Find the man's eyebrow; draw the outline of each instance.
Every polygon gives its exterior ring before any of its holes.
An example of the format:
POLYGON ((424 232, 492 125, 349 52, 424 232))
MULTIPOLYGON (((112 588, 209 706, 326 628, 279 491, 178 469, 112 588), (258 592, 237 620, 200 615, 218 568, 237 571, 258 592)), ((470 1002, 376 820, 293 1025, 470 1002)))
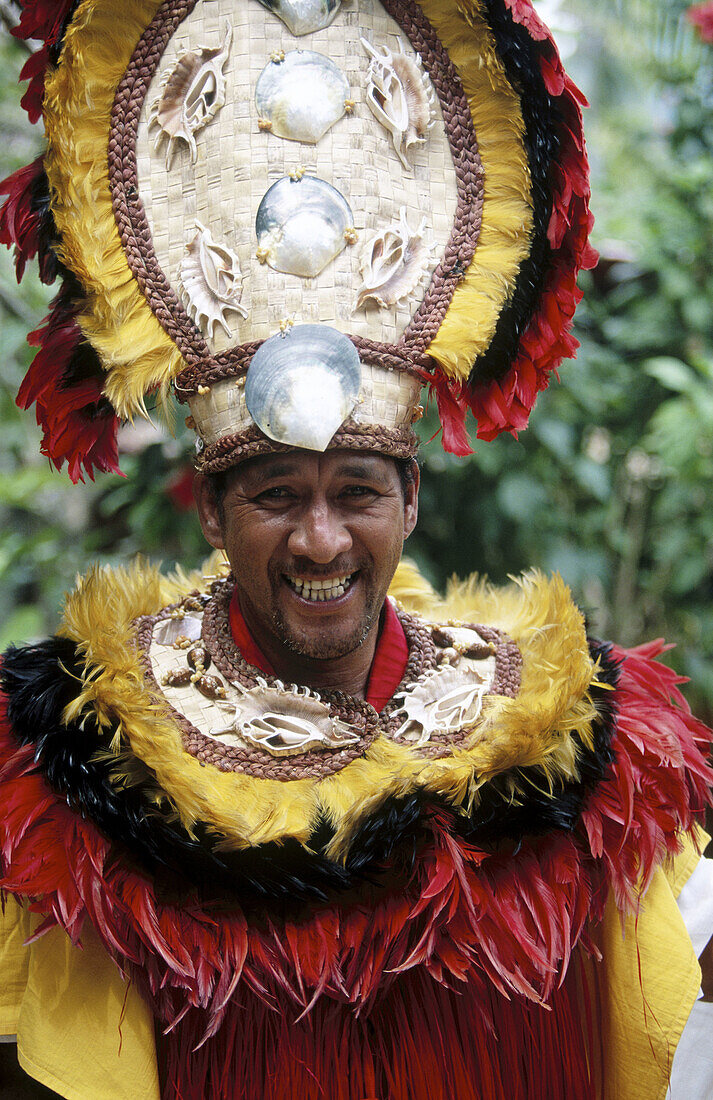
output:
POLYGON ((292 475, 296 472, 297 467, 296 463, 282 459, 271 463, 267 463, 257 468, 250 469, 245 471, 246 479, 259 482, 292 475))
POLYGON ((349 477, 364 480, 377 480, 382 481, 386 480, 386 475, 384 470, 380 464, 370 464, 357 461, 353 462, 346 461, 338 467, 337 472, 338 476, 349 477))

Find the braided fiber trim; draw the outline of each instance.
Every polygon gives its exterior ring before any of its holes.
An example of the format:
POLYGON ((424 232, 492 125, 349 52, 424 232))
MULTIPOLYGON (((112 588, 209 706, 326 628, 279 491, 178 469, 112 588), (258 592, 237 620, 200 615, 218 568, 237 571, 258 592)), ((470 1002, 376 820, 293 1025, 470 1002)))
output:
MULTIPOLYGON (((148 681, 164 702, 167 712, 181 730, 184 750, 202 763, 226 772, 238 771, 256 778, 275 780, 283 782, 309 778, 325 778, 339 771, 354 759, 362 755, 379 734, 375 712, 365 704, 352 700, 353 706, 342 708, 350 714, 347 719, 354 732, 363 731, 358 741, 346 748, 303 753, 281 759, 273 757, 259 747, 248 745, 241 747, 226 745, 204 734, 184 715, 167 703, 153 672, 149 651, 155 625, 167 617, 166 610, 158 615, 141 618, 136 634, 142 666, 148 681)), ((203 636, 215 664, 228 680, 238 680, 247 688, 258 686, 257 677, 261 673, 241 659, 243 668, 239 670, 219 658, 226 646, 224 627, 229 631, 227 609, 232 589, 229 585, 227 603, 219 597, 218 610, 225 619, 224 624, 215 616, 210 620, 205 615, 203 636)), ((330 705, 330 717, 336 714, 336 705, 330 705)))
MULTIPOLYGON (((264 341, 256 340, 239 346, 212 358, 191 364, 175 378, 174 385, 178 402, 185 403, 195 393, 199 385, 211 385, 239 375, 246 372, 253 357, 264 341)), ((433 366, 433 361, 427 354, 417 355, 398 345, 383 344, 360 336, 348 336, 363 362, 389 369, 405 371, 425 381, 433 366)))
POLYGON ((136 141, 141 111, 151 80, 170 39, 181 22, 191 13, 198 0, 165 0, 139 41, 123 78, 118 86, 111 113, 111 126, 108 147, 108 166, 113 208, 119 234, 128 263, 152 311, 167 334, 178 346, 184 358, 190 363, 209 357, 208 346, 191 320, 177 294, 172 288, 158 262, 152 243, 152 235, 144 206, 139 196, 136 156, 136 141))
MULTIPOLYGON (((330 717, 346 722, 359 737, 358 741, 347 747, 309 751, 285 758, 275 758, 256 746, 246 745, 237 746, 227 745, 205 734, 184 714, 167 703, 168 712, 181 730, 184 750, 203 763, 224 772, 238 771, 256 778, 285 782, 300 779, 322 779, 335 774, 365 753, 379 735, 392 737, 402 722, 400 693, 439 669, 442 646, 434 640, 434 625, 397 609, 407 639, 409 656, 400 685, 379 715, 365 702, 340 691, 320 693, 323 702, 329 706, 330 717)), ((212 594, 205 605, 201 636, 212 663, 229 684, 238 684, 248 690, 264 684, 281 686, 274 676, 264 674, 245 660, 235 642, 230 628, 229 609, 235 579, 230 576, 211 585, 212 594)), ((520 689, 522 657, 519 648, 507 634, 494 628, 469 623, 464 625, 474 630, 495 649, 495 675, 488 694, 516 697, 520 689)), ((137 638, 142 666, 151 684, 165 702, 165 696, 154 674, 150 654, 154 627, 183 605, 178 603, 137 621, 137 638)), ((418 750, 423 757, 434 759, 446 757, 472 735, 472 729, 465 728, 454 732, 433 733, 428 744, 418 750)))
MULTIPOLYGON (((224 363, 226 354, 214 358, 159 265, 153 246, 146 211, 138 193, 136 143, 139 119, 147 91, 165 48, 177 27, 192 11, 198 0, 165 0, 139 41, 113 102, 108 150, 108 167, 113 209, 126 259, 151 309, 169 337, 174 341, 189 365, 224 363)), ((453 228, 444 255, 435 270, 423 301, 397 345, 383 345, 387 354, 398 356, 399 360, 422 356, 439 328, 457 286, 474 255, 480 233, 484 192, 483 172, 468 102, 458 75, 446 51, 421 9, 409 0, 386 0, 384 8, 399 24, 419 54, 439 97, 458 184, 458 200, 453 228)), ((227 353, 243 362, 245 344, 227 353)))
MULTIPOLYGON (((503 631, 473 623, 463 623, 462 625, 477 632, 483 640, 494 647, 495 674, 487 695, 501 695, 512 698, 518 697, 521 681, 522 655, 516 643, 503 631)), ((412 670, 410 657, 402 683, 412 685, 426 674, 438 669, 441 659, 441 646, 434 641, 434 624, 410 616, 413 630, 419 630, 419 641, 427 656, 419 671, 412 670)), ((430 735, 429 743, 419 747, 419 752, 426 757, 437 758, 449 755, 453 746, 466 741, 472 734, 472 729, 464 728, 455 732, 441 733, 435 732, 430 735)), ((402 704, 396 701, 397 691, 381 713, 381 722, 386 733, 392 737, 403 721, 402 704)))
POLYGON ((502 631, 494 628, 469 623, 465 625, 476 631, 485 641, 494 644, 496 651, 496 663, 495 676, 490 689, 490 694, 497 694, 512 698, 517 697, 521 684, 522 654, 515 641, 502 631))
POLYGON ((413 47, 417 50, 433 84, 441 106, 445 129, 451 149, 458 188, 458 199, 453 228, 443 256, 432 276, 425 295, 411 322, 398 342, 423 353, 434 338, 444 318, 456 288, 475 254, 482 222, 484 191, 484 171, 481 162, 469 104, 460 78, 446 50, 421 8, 410 0, 382 0, 384 8, 402 27, 413 47))
MULTIPOLYGON (((360 426, 351 421, 337 431, 328 445, 327 450, 340 448, 359 451, 371 451, 393 457, 407 458, 416 456, 419 448, 419 440, 411 428, 387 428, 376 425, 360 426)), ((247 431, 222 437, 218 442, 204 450, 196 459, 196 468, 205 474, 218 473, 247 459, 266 454, 294 450, 292 446, 277 442, 265 436, 255 425, 247 431)))
MULTIPOLYGON (((196 729, 184 741, 186 751, 224 771, 240 770, 253 776, 288 781, 309 778, 324 778, 335 773, 363 754, 380 733, 376 712, 365 701, 355 699, 342 691, 320 692, 321 700, 330 707, 330 718, 340 718, 356 733, 360 733, 359 741, 346 748, 311 751, 277 760, 258 748, 241 749, 224 746, 205 736, 196 729)), ((244 659, 234 641, 229 620, 229 608, 235 581, 230 577, 215 588, 215 594, 204 611, 202 637, 216 667, 229 682, 238 682, 247 689, 258 687, 258 677, 272 686, 277 682, 275 676, 266 676, 244 659)))

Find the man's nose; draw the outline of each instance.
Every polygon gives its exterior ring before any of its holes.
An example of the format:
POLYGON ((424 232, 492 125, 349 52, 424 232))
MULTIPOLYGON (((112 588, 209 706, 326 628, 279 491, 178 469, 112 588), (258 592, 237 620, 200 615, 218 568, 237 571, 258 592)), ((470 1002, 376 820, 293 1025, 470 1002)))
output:
POLYGON ((288 549, 296 557, 305 557, 316 563, 327 564, 352 547, 352 537, 339 512, 326 501, 315 501, 304 508, 288 539, 288 549))

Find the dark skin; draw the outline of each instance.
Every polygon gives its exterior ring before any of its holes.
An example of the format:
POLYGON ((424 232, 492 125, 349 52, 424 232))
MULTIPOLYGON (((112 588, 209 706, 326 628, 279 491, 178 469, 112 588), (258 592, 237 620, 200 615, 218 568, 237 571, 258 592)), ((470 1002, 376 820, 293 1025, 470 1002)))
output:
POLYGON ((252 458, 231 470, 221 508, 205 478, 197 475, 194 492, 203 532, 211 546, 224 549, 235 575, 241 610, 251 634, 280 679, 320 690, 341 690, 363 699, 379 631, 379 617, 406 538, 416 525, 419 471, 414 463, 414 479, 404 490, 394 460, 378 454, 338 450, 322 453, 296 450, 252 458))

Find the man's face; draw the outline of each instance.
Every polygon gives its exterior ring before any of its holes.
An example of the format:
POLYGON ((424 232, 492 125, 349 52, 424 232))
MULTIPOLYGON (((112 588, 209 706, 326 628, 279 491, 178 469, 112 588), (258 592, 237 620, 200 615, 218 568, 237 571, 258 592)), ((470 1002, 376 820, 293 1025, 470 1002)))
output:
POLYGON ((266 640, 306 658, 328 661, 355 651, 376 624, 405 541, 416 523, 418 479, 403 492, 396 462, 380 455, 338 450, 321 453, 298 450, 255 458, 242 463, 230 473, 221 513, 201 478, 195 492, 204 533, 212 545, 224 547, 236 578, 241 610, 258 643, 266 640))

